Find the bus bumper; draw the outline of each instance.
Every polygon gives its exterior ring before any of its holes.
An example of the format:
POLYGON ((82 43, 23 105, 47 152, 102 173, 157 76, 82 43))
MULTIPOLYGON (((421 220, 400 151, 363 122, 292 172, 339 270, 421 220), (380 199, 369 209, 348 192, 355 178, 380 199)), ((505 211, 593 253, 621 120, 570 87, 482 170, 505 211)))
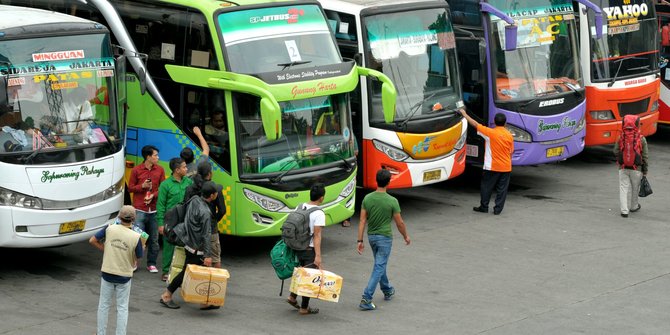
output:
POLYGON ((584 141, 585 133, 583 129, 579 133, 560 140, 541 142, 533 142, 529 143, 521 142, 514 142, 514 151, 512 157, 512 165, 516 166, 541 164, 564 160, 581 152, 584 148, 584 141))
POLYGON ((33 210, 15 207, 0 207, 0 247, 25 248, 32 248, 60 246, 87 240, 101 228, 113 222, 120 208, 123 204, 123 193, 119 193, 114 197, 93 205, 69 210, 33 210), (63 234, 58 234, 62 223, 85 220, 83 231, 63 234))
MULTIPOLYGON (((621 129, 622 121, 614 121, 610 122, 596 123, 587 124, 586 146, 592 146, 612 144, 616 141, 621 129)), ((659 117, 659 111, 640 117, 640 129, 643 136, 648 136, 654 134, 657 129, 657 124, 659 117)))

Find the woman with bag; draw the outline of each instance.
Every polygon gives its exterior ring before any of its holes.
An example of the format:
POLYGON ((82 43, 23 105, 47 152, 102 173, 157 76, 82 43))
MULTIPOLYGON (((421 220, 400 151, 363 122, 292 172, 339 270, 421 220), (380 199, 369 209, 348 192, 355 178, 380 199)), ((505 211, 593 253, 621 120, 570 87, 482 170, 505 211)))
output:
POLYGON ((619 137, 615 143, 613 152, 617 158, 617 162, 619 166, 619 170, 620 208, 622 217, 627 218, 630 212, 636 212, 642 208, 638 201, 641 179, 647 175, 648 167, 648 148, 646 139, 641 134, 639 130, 639 117, 636 115, 627 115, 623 117, 622 130, 619 137))

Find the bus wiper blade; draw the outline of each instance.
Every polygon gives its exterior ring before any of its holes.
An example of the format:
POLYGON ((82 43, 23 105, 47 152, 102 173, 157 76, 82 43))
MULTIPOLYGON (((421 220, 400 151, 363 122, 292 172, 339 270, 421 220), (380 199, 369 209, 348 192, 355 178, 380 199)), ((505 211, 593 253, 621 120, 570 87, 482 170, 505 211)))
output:
POLYGON ((295 61, 287 63, 280 63, 276 65, 279 66, 283 66, 282 71, 293 66, 298 65, 307 64, 312 62, 308 60, 304 60, 306 61, 295 61))
POLYGON ((328 151, 324 153, 327 154, 329 154, 337 158, 344 164, 346 168, 345 168, 347 172, 351 172, 352 168, 353 168, 352 164, 349 163, 344 156, 340 155, 335 152, 328 151))
POLYGON ((402 128, 402 127, 406 127, 407 123, 412 119, 415 114, 420 108, 423 104, 424 103, 433 97, 438 93, 436 91, 429 96, 418 102, 410 108, 410 113, 408 117, 400 123, 399 127, 402 128))
POLYGON ((275 177, 269 178, 270 182, 274 184, 278 184, 281 183, 282 178, 291 171, 295 170, 295 169, 299 168, 299 164, 297 163, 302 159, 296 159, 295 157, 291 156, 292 160, 285 162, 280 168, 280 170, 282 170, 290 164, 294 163, 296 165, 286 170, 285 170, 275 177))
POLYGON ((643 66, 638 67, 634 68, 630 68, 626 70, 628 71, 633 71, 638 70, 649 69, 650 67, 650 65, 645 65, 643 66))
POLYGON ((573 84, 569 82, 564 80, 563 82, 562 80, 562 84, 570 89, 574 93, 581 98, 583 98, 584 97, 583 92, 579 91, 573 84))
POLYGON ((619 63, 619 65, 615 74, 611 81, 608 83, 608 87, 612 87, 616 81, 622 65, 624 60, 633 59, 644 59, 644 58, 633 56, 626 56, 628 57, 623 57, 613 61, 612 63, 619 63))
POLYGON ((27 162, 31 162, 34 157, 37 157, 35 156, 43 151, 41 150, 45 147, 39 147, 36 149, 29 155, 24 158, 20 159, 24 162, 27 163, 27 162))

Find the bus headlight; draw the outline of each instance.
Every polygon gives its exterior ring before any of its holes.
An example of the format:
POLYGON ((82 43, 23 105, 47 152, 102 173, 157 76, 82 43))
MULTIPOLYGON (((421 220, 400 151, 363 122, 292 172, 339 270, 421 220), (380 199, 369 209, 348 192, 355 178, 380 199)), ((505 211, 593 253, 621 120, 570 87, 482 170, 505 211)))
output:
POLYGON ((388 156, 390 158, 395 161, 403 161, 409 157, 404 151, 395 148, 382 142, 373 139, 373 143, 376 149, 382 152, 388 156))
POLYGON ((461 136, 457 143, 455 144, 454 149, 456 151, 458 151, 463 148, 463 147, 466 143, 467 136, 467 132, 464 132, 461 136))
POLYGON ((355 189, 356 183, 356 179, 355 177, 345 186, 340 194, 341 197, 345 198, 349 196, 355 189))
POLYGON ((585 116, 582 116, 582 117, 579 122, 575 128, 573 132, 573 134, 575 134, 579 132, 584 128, 586 123, 585 120, 585 116))
POLYGON ((113 185, 109 188, 103 192, 103 200, 109 199, 123 192, 125 184, 125 180, 122 178, 114 185, 113 185))
POLYGON ((651 112, 657 111, 659 107, 659 105, 658 100, 655 100, 652 104, 651 108, 651 112))
POLYGON ((591 118, 595 120, 613 120, 614 118, 613 112, 610 110, 596 110, 590 112, 591 118))
POLYGON ((41 199, 16 192, 14 192, 0 187, 0 206, 9 206, 25 208, 34 209, 42 209, 42 204, 41 199))
POLYGON ((285 207, 284 203, 278 200, 262 195, 247 189, 243 189, 245 196, 250 200, 257 204, 264 209, 268 211, 276 212, 285 207))
POLYGON ((507 130, 511 133, 514 139, 514 141, 521 142, 531 142, 532 140, 530 133, 518 127, 508 124, 505 125, 505 126, 507 130))

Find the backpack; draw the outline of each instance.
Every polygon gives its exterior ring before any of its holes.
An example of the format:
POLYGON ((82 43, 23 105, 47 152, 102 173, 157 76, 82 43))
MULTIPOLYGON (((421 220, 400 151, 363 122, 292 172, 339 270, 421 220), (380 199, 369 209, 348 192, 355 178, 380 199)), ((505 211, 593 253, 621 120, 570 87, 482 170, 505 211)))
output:
POLYGON ((284 280, 292 277, 293 272, 295 267, 300 265, 293 250, 286 245, 281 238, 272 249, 270 253, 271 263, 275 271, 278 278, 282 280, 281 290, 279 295, 282 296, 284 280))
POLYGON ((163 233, 167 241, 172 244, 178 246, 184 246, 184 244, 179 237, 184 231, 185 219, 186 212, 188 205, 195 196, 185 202, 181 202, 165 212, 164 219, 164 229, 163 233))
POLYGON ((308 209, 304 209, 304 204, 300 204, 293 212, 289 213, 281 228, 282 233, 281 236, 285 244, 290 248, 294 250, 306 250, 309 246, 312 235, 309 226, 309 218, 311 213, 322 208, 316 206, 308 209))
POLYGON ((623 168, 638 170, 638 167, 642 165, 642 149, 641 136, 637 124, 639 118, 635 115, 625 115, 622 124, 622 133, 619 139, 619 147, 618 164, 623 168))

